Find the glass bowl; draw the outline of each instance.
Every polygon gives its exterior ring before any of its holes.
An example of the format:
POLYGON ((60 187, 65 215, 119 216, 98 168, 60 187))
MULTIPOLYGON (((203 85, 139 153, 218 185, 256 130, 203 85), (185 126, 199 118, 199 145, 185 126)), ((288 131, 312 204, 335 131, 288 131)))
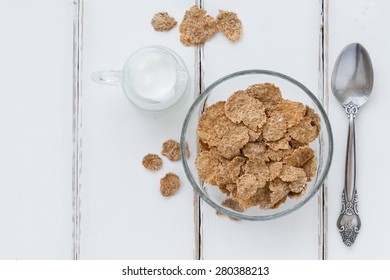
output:
POLYGON ((328 173, 332 159, 333 149, 333 141, 331 127, 325 111, 321 104, 314 94, 298 81, 284 74, 266 70, 246 70, 233 73, 221 78, 213 83, 194 101, 187 114, 183 124, 181 135, 180 144, 181 154, 186 155, 187 144, 192 155, 188 158, 182 155, 182 162, 187 178, 200 197, 216 210, 234 218, 250 220, 269 220, 281 217, 290 213, 298 209, 308 202, 317 193, 324 181, 328 173), (205 108, 221 100, 225 100, 237 90, 245 90, 250 85, 267 82, 275 84, 281 90, 283 98, 300 102, 313 108, 320 118, 320 122, 321 128, 319 136, 316 140, 310 143, 310 147, 314 150, 317 161, 317 173, 308 184, 306 194, 298 200, 288 198, 286 202, 275 209, 267 210, 263 210, 256 206, 250 208, 243 212, 237 212, 222 205, 222 202, 228 197, 220 191, 218 187, 210 185, 204 182, 199 178, 195 164, 196 154, 200 151, 197 136, 197 126, 200 117, 205 108))

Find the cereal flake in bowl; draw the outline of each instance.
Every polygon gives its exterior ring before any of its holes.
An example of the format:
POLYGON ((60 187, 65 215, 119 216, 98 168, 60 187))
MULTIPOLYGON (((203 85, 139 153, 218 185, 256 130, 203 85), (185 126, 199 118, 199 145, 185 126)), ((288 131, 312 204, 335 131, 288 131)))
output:
POLYGON ((246 70, 227 75, 210 85, 194 102, 186 116, 181 133, 181 152, 185 155, 187 142, 191 151, 197 151, 195 159, 183 157, 183 165, 188 179, 201 198, 218 211, 238 219, 257 220, 268 220, 280 217, 297 210, 315 195, 325 179, 330 167, 333 151, 333 144, 331 128, 326 113, 318 99, 303 85, 290 77, 280 73, 264 70, 246 70))

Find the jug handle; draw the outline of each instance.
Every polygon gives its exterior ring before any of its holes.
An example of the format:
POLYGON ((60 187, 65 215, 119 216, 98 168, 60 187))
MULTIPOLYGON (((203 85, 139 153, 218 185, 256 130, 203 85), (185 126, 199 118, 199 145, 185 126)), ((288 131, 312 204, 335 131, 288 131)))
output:
POLYGON ((103 71, 96 71, 91 74, 91 77, 94 82, 102 84, 111 85, 116 85, 116 86, 121 84, 122 72, 122 71, 109 70, 105 70, 103 71))

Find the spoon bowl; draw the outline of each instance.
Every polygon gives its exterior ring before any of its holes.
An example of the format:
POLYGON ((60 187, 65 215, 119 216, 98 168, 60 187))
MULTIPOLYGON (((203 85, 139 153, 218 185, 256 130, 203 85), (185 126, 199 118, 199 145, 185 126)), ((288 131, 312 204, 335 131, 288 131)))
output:
POLYGON ((367 50, 359 43, 354 43, 346 46, 338 57, 335 64, 331 80, 331 88, 338 101, 342 104, 347 104, 352 101, 356 106, 361 107, 366 102, 372 91, 374 78, 372 64, 367 50))

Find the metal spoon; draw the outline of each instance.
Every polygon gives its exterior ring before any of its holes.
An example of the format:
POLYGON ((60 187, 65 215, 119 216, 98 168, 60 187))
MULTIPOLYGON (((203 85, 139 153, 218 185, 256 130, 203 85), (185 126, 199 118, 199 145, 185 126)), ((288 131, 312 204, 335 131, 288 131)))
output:
POLYGON ((355 138, 355 127, 354 123, 355 117, 360 107, 366 102, 372 91, 373 85, 373 70, 371 61, 368 53, 362 45, 357 43, 353 43, 345 47, 337 59, 333 71, 331 81, 331 87, 335 96, 344 108, 349 120, 345 176, 345 184, 342 196, 342 209, 337 222, 337 226, 344 242, 348 246, 352 246, 361 227, 361 221, 359 217, 357 207, 358 197, 355 184, 356 180, 356 161, 355 138))

